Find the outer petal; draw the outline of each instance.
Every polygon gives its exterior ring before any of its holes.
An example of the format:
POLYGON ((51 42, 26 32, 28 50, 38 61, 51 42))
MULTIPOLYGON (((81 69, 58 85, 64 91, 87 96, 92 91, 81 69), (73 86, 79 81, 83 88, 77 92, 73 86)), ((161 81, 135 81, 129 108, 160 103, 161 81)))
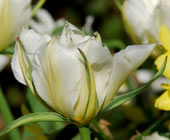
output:
POLYGON ((88 41, 84 41, 83 43, 78 45, 79 48, 82 49, 86 56, 91 66, 92 70, 94 74, 95 82, 96 86, 96 90, 98 98, 99 104, 99 109, 101 105, 102 105, 105 98, 108 84, 109 80, 111 74, 113 61, 112 56, 110 52, 107 47, 103 47, 99 40, 98 41, 94 39, 89 39, 88 41))
POLYGON ((0 73, 4 68, 7 64, 8 64, 10 60, 8 56, 2 55, 0 55, 0 73))
POLYGON ((168 53, 165 53, 161 55, 156 59, 155 64, 158 70, 160 70, 161 67, 164 61, 166 56, 168 56, 167 63, 165 70, 163 74, 163 75, 169 79, 170 77, 170 52, 166 52, 168 53))
POLYGON ((34 57, 33 69, 33 73, 32 74, 35 87, 40 97, 58 112, 62 114, 66 117, 73 118, 74 114, 73 109, 76 102, 79 96, 80 88, 80 64, 75 53, 74 53, 63 46, 55 39, 54 39, 52 40, 51 40, 48 46, 41 47, 36 53, 34 57))
POLYGON ((105 105, 111 100, 121 85, 126 79, 129 74, 143 63, 151 53, 155 45, 153 44, 149 45, 135 45, 127 47, 126 49, 121 51, 114 55, 113 60, 112 75, 111 73, 109 84, 107 89, 107 93, 106 98, 104 104, 105 105))
MULTIPOLYGON (((44 35, 42 36, 36 33, 32 30, 27 30, 29 29, 24 28, 21 33, 20 32, 19 38, 25 50, 25 52, 28 57, 30 62, 32 62, 32 59, 33 55, 38 48, 42 45, 47 43, 51 38, 50 36, 46 35, 44 35)), ((26 84, 22 73, 19 61, 18 55, 17 46, 15 46, 15 50, 12 60, 11 64, 12 68, 12 70, 16 79, 23 84, 26 84)), ((31 70, 31 66, 30 64, 30 68, 31 70)))
POLYGON ((54 30, 55 26, 55 22, 53 18, 47 10, 43 9, 39 9, 36 14, 35 16, 37 19, 36 21, 32 19, 29 24, 34 30, 41 34, 47 33, 49 34, 54 30))
POLYGON ((169 90, 165 91, 159 98, 157 98, 155 103, 155 107, 159 109, 169 111, 170 109, 170 93, 167 91, 169 90))
MULTIPOLYGON (((136 35, 138 40, 140 40, 144 43, 148 43, 151 36, 152 35, 157 38, 154 38, 158 40, 159 40, 158 37, 159 37, 156 29, 155 28, 154 17, 155 19, 154 15, 154 11, 157 5, 159 4, 160 0, 125 0, 124 5, 123 11, 123 15, 125 19, 125 25, 127 25, 130 27, 126 27, 133 29, 133 31, 136 35), (140 29, 139 27, 140 25, 140 29), (156 37, 155 35, 156 33, 156 37)), ((132 34, 131 32, 130 34, 132 34)))

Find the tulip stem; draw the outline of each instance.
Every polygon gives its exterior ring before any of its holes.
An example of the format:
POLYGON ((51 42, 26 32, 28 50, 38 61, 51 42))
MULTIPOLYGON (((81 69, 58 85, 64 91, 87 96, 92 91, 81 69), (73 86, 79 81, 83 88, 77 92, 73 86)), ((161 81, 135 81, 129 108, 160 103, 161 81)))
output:
POLYGON ((83 140, 91 140, 90 133, 91 133, 89 128, 87 127, 79 127, 80 135, 80 139, 83 140))
POLYGON ((94 120, 93 122, 98 131, 98 135, 100 139, 105 140, 109 140, 109 137, 108 137, 100 126, 97 120, 94 120))
POLYGON ((170 115, 168 115, 158 120, 154 123, 141 134, 137 139, 138 140, 142 140, 142 136, 146 136, 151 134, 155 128, 159 127, 159 126, 169 120, 170 120, 170 115))
POLYGON ((46 0, 39 0, 37 4, 36 4, 32 10, 32 17, 35 15, 38 10, 42 7, 46 0))
MULTIPOLYGON (((0 111, 2 114, 3 118, 5 121, 6 125, 7 125, 14 121, 14 119, 11 112, 7 102, 4 96, 1 87, 0 90, 0 111)), ((17 129, 14 130, 9 133, 10 140, 20 140, 20 135, 17 129)))

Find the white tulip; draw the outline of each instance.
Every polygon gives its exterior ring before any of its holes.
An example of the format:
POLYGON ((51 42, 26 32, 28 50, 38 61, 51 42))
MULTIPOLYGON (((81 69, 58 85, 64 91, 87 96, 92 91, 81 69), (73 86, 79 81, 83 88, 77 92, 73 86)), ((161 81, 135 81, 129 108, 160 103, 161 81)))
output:
POLYGON ((31 0, 0 0, 0 51, 2 51, 2 50, 13 42, 14 42, 16 37, 19 32, 22 25, 26 23, 27 23, 31 16, 31 4, 30 6, 31 0))
POLYGON ((170 28, 170 5, 170 1, 168 0, 126 0, 124 1, 123 10, 123 17, 126 28, 128 32, 132 38, 136 43, 144 43, 155 42, 155 41, 160 43, 160 30, 161 26, 165 24, 167 26, 170 28))
POLYGON ((56 27, 60 27, 64 26, 66 21, 64 21, 66 20, 62 18, 57 20, 58 21, 55 21, 48 11, 44 9, 39 9, 35 15, 36 19, 37 20, 31 19, 29 23, 30 27, 36 31, 37 32, 41 34, 46 34, 44 33, 51 34, 53 32, 56 27))
POLYGON ((153 50, 154 45, 139 45, 130 46, 112 56, 107 47, 102 45, 101 39, 99 34, 95 32, 95 36, 87 36, 73 25, 67 23, 64 28, 60 37, 56 37, 52 38, 47 35, 41 35, 32 31, 34 30, 23 29, 19 37, 20 43, 24 46, 20 47, 19 40, 16 46, 15 53, 12 59, 12 69, 16 79, 22 83, 30 86, 34 93, 34 87, 39 97, 49 105, 54 110, 64 116, 72 119, 79 123, 86 123, 95 118, 98 112, 113 99, 114 95, 130 73, 144 62, 153 50), (35 86, 31 86, 32 82, 35 86))

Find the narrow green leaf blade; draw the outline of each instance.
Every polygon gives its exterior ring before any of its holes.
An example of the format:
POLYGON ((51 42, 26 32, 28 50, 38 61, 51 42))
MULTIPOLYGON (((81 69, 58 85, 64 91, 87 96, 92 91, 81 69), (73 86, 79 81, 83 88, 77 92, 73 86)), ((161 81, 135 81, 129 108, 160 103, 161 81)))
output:
POLYGON ((53 122, 67 122, 67 123, 71 122, 71 120, 63 117, 63 116, 60 115, 56 113, 52 112, 36 112, 38 113, 34 113, 26 115, 25 115, 14 121, 10 124, 3 130, 0 132, 0 136, 7 134, 7 133, 16 128, 20 126, 28 123, 39 122, 44 122, 48 121, 53 122))
MULTIPOLYGON (((36 99, 29 88, 27 88, 26 96, 27 96, 28 103, 31 109, 32 113, 39 112, 48 112, 48 109, 44 106, 37 100, 36 99)), ((58 131, 64 128, 65 126, 65 124, 58 122, 41 122, 39 123, 41 127, 46 134, 55 133, 53 132, 58 131)))
MULTIPOLYGON (((0 87, 0 111, 6 124, 9 124, 14 121, 14 119, 10 109, 6 100, 3 93, 2 89, 0 87)), ((15 130, 10 132, 9 135, 10 139, 12 140, 16 140, 20 139, 20 135, 18 130, 17 129, 15 130)))
POLYGON ((170 120, 170 115, 168 115, 158 120, 154 123, 148 128, 144 131, 141 133, 141 135, 135 140, 142 140, 142 137, 145 136, 149 135, 155 131, 153 130, 156 130, 159 126, 160 128, 160 125, 164 123, 169 120, 170 120))
POLYGON ((43 5, 46 1, 47 0, 39 0, 35 6, 33 8, 31 12, 31 16, 34 17, 36 13, 43 5))
POLYGON ((150 81, 139 88, 132 91, 128 93, 115 97, 109 104, 105 106, 103 110, 99 113, 99 116, 106 112, 107 112, 122 104, 131 99, 139 94, 154 81, 161 76, 165 69, 167 61, 167 58, 166 58, 162 66, 160 71, 158 71, 150 81))

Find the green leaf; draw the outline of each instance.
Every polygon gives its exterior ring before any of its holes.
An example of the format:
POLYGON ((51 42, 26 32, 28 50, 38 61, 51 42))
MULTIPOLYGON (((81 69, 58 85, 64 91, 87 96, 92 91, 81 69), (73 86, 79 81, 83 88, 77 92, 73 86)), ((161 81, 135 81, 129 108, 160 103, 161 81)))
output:
POLYGON ((35 6, 33 8, 31 12, 31 15, 32 17, 35 16, 36 12, 43 6, 46 1, 47 0, 39 0, 35 6))
POLYGON ((162 118, 158 120, 154 123, 148 128, 143 132, 142 133, 137 139, 138 140, 142 140, 142 136, 146 136, 151 134, 152 132, 153 134, 153 130, 157 128, 162 124, 169 120, 170 119, 170 115, 167 116, 162 118))
POLYGON ((122 11, 122 1, 120 0, 114 0, 115 3, 119 10, 122 11))
POLYGON ((0 54, 9 55, 13 55, 14 53, 14 46, 10 46, 4 49, 4 50, 0 52, 0 54))
POLYGON ((56 27, 51 34, 51 36, 53 36, 61 34, 62 31, 64 27, 64 25, 60 25, 62 26, 56 26, 56 27))
POLYGON ((67 123, 71 122, 71 120, 66 118, 65 118, 57 113, 51 112, 36 112, 38 113, 34 113, 26 115, 25 115, 14 121, 10 124, 3 130, 0 132, 0 136, 7 134, 7 133, 16 128, 22 125, 35 122, 48 122, 46 121, 55 122, 67 122, 67 123))
MULTIPOLYGON (((37 122, 29 124, 28 124, 24 126, 23 131, 22 140, 35 139, 47 140, 48 139, 44 132, 40 126, 39 123, 35 123, 37 122)), ((28 108, 23 104, 22 104, 21 108, 23 116, 24 115, 30 114, 30 112, 28 108)))
POLYGON ((111 39, 113 40, 109 40, 105 41, 106 44, 110 50, 118 49, 123 50, 121 49, 125 49, 126 45, 122 40, 118 39, 111 39))
POLYGON ((91 140, 90 136, 90 132, 91 133, 89 128, 87 127, 81 127, 79 128, 80 134, 80 139, 83 140, 91 140))
MULTIPOLYGON (((27 88, 27 92, 26 94, 29 106, 30 106, 31 110, 33 113, 38 112, 48 112, 48 109, 39 102, 34 96, 29 88, 27 88)), ((65 124, 58 122, 41 122, 39 123, 41 127, 44 131, 46 134, 54 133, 55 131, 59 131, 65 127, 65 124)))
MULTIPOLYGON (((13 122, 14 119, 9 107, 7 102, 4 96, 1 87, 0 90, 0 111, 6 124, 11 124, 9 123, 13 122)), ((10 132, 9 135, 10 139, 12 140, 16 140, 20 139, 20 135, 18 130, 17 129, 15 130, 10 132)))
POLYGON ((111 110, 122 104, 131 99, 139 94, 154 81, 161 76, 165 69, 167 61, 167 58, 166 58, 162 66, 160 71, 155 74, 154 76, 150 81, 139 88, 132 91, 128 93, 115 97, 109 104, 105 106, 103 110, 100 112, 98 116, 102 115, 102 114, 111 110))

